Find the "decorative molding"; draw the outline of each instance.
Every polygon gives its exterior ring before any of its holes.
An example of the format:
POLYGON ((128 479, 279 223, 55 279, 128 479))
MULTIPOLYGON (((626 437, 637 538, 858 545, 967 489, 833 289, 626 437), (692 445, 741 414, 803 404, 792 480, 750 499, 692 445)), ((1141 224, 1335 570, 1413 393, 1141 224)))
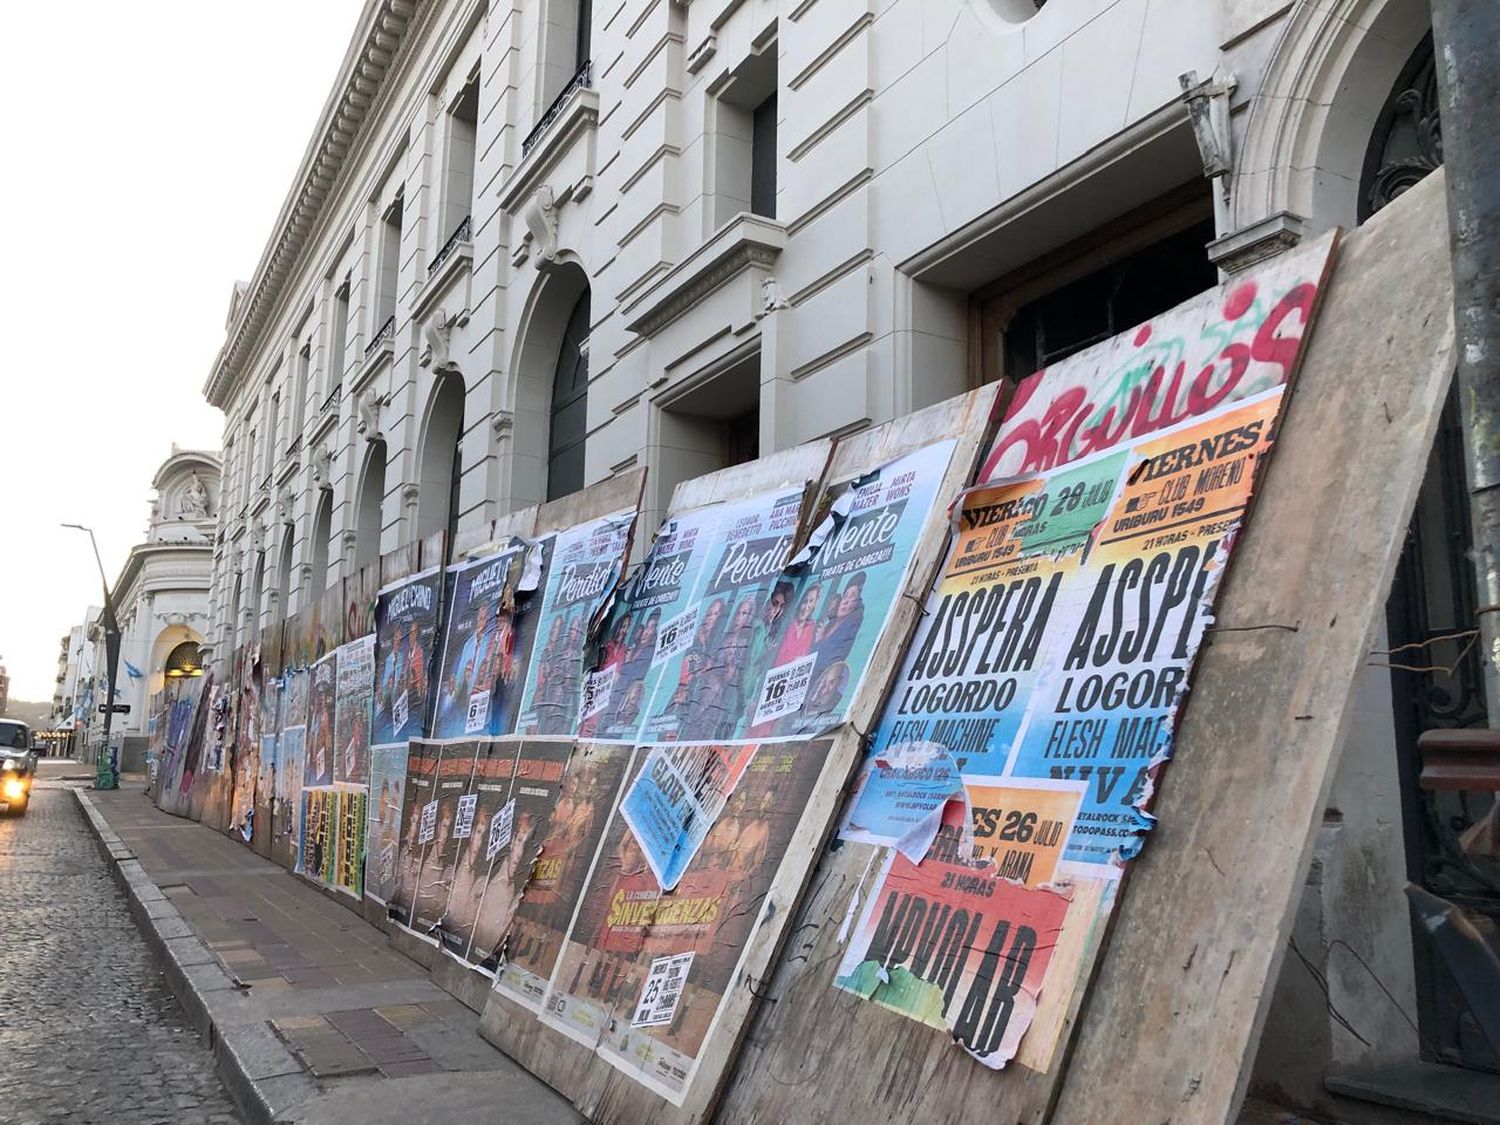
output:
MULTIPOLYGON (((643 292, 623 310, 628 330, 644 337, 650 337, 697 305, 711 293, 749 269, 771 269, 787 240, 785 227, 773 220, 743 212, 726 225, 694 253, 643 292)), ((761 312, 768 311, 764 289, 761 312)), ((771 299, 781 300, 778 294, 771 299)))
POLYGON ((450 351, 452 330, 456 327, 461 328, 467 324, 470 318, 470 310, 465 308, 450 316, 444 307, 439 307, 434 317, 423 325, 423 329, 427 344, 419 360, 419 366, 430 367, 435 374, 447 372, 460 373, 460 367, 452 357, 450 351))
POLYGON ((524 208, 523 218, 529 234, 522 245, 530 244, 534 246, 538 258, 537 265, 555 260, 557 248, 558 212, 554 193, 550 185, 543 183, 524 208))
MULTIPOLYGON (((291 267, 307 245, 323 207, 345 167, 368 120, 377 110, 393 67, 408 41, 421 0, 372 0, 366 12, 303 161, 251 284, 233 302, 226 342, 202 391, 211 405, 224 408, 258 334, 263 330, 292 271, 291 267)), ((442 5, 427 3, 423 19, 428 19, 442 5)))
POLYGON ((326 445, 319 445, 313 453, 312 468, 312 477, 315 487, 320 490, 331 490, 331 453, 326 445))
POLYGON ((1296 246, 1307 235, 1306 222, 1302 217, 1287 211, 1279 211, 1274 214, 1210 242, 1207 247, 1208 258, 1219 268, 1230 274, 1238 273, 1296 246))
POLYGON ((361 395, 356 404, 358 420, 356 426, 357 433, 370 443, 384 440, 384 435, 380 428, 380 411, 389 401, 388 395, 378 395, 372 390, 361 395))
POLYGON ((757 321, 774 312, 791 307, 790 302, 781 294, 774 274, 767 274, 761 281, 762 303, 760 308, 755 315, 757 321))

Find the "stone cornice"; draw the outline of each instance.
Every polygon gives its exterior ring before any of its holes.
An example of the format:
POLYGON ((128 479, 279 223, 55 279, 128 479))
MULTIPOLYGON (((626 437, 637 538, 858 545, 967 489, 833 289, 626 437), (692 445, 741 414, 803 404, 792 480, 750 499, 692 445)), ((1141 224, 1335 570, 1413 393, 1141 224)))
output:
POLYGON ((368 0, 332 92, 322 114, 247 292, 237 304, 236 315, 202 393, 211 405, 225 408, 255 339, 271 315, 294 264, 311 237, 322 208, 344 170, 362 130, 377 109, 393 64, 404 46, 418 9, 437 7, 436 0, 368 0))
POLYGON ((771 268, 786 243, 786 228, 776 221, 744 212, 726 225, 701 247, 624 308, 627 329, 644 337, 650 337, 742 272, 753 267, 771 268))

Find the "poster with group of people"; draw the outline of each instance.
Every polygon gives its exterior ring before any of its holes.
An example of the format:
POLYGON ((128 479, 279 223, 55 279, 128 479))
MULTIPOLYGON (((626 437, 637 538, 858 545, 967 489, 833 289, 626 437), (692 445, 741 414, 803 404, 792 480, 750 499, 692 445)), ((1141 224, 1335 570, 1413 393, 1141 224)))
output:
POLYGON ((1213 603, 1274 437, 1284 396, 1327 262, 1328 244, 1285 258, 1259 278, 1234 283, 1027 380, 1018 388, 975 485, 956 499, 951 545, 891 689, 839 833, 846 839, 888 847, 836 977, 836 986, 946 1032, 988 1067, 1002 1068, 1026 1046, 1028 1066, 1045 1070, 1122 877, 1155 821, 1149 811, 1158 771, 1169 758, 1194 659, 1213 618, 1213 603), (1022 1044, 1034 1020, 1047 1032, 1022 1044))

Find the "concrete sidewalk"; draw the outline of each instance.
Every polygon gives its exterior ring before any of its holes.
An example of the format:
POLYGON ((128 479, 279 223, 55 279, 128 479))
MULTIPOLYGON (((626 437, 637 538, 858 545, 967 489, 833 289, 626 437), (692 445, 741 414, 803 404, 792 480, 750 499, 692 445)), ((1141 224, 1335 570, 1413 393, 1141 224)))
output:
POLYGON ((426 971, 389 947, 386 936, 352 912, 242 845, 206 827, 162 813, 142 794, 140 781, 122 779, 121 789, 107 792, 77 790, 78 798, 179 998, 216 1054, 223 1078, 252 1121, 325 1123, 478 1119, 522 1123, 576 1123, 581 1118, 566 1101, 477 1035, 478 1017, 431 982, 426 971))

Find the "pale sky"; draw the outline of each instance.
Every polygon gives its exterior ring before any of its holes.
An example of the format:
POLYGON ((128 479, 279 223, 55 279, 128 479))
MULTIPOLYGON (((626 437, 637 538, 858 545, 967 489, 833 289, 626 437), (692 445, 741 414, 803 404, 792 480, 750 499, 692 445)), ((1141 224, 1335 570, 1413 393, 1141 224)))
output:
POLYGON ((0 542, 0 657, 9 668, 13 700, 51 700, 59 638, 100 600, 100 581, 86 535, 57 526, 70 521, 93 527, 112 584, 132 545, 144 539, 155 470, 176 444, 218 450, 223 418, 200 394, 219 345, 234 279, 250 279, 338 69, 362 5, 356 0, 77 0, 9 6, 0 54, 0 92, 7 153, 1 178, 0 327, 8 358, 0 363, 0 542))

